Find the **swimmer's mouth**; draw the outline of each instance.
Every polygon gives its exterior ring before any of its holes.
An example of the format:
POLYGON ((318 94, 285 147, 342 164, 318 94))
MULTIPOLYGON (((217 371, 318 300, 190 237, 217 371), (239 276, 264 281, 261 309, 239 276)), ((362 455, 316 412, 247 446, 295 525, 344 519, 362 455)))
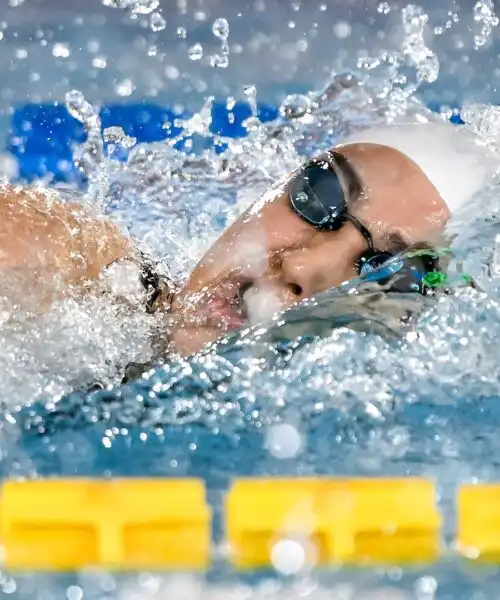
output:
POLYGON ((245 294, 253 285, 252 280, 232 279, 224 282, 213 292, 209 296, 200 311, 203 316, 207 321, 206 325, 228 331, 238 329, 249 323, 248 322, 249 318, 247 305, 245 301, 245 294))

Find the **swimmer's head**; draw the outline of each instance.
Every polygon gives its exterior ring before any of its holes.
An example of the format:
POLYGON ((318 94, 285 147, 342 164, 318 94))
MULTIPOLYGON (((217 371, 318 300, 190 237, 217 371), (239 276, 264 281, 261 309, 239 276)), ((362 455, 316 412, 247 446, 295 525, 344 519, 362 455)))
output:
POLYGON ((454 213, 464 207, 495 171, 497 163, 494 156, 470 134, 448 123, 429 123, 382 125, 352 136, 315 161, 301 168, 259 200, 223 234, 203 257, 184 288, 173 302, 172 311, 180 317, 183 324, 173 332, 173 341, 182 352, 195 351, 228 330, 240 327, 247 322, 258 322, 300 301, 356 277, 359 273, 360 261, 367 252, 400 252, 412 247, 432 246, 440 242, 446 223, 454 213))
POLYGON ((346 146, 356 144, 374 144, 388 147, 400 152, 416 164, 438 192, 452 215, 459 212, 486 183, 498 167, 498 157, 486 147, 478 137, 463 128, 453 126, 445 122, 433 122, 407 123, 403 122, 372 128, 350 137, 342 143, 346 146))

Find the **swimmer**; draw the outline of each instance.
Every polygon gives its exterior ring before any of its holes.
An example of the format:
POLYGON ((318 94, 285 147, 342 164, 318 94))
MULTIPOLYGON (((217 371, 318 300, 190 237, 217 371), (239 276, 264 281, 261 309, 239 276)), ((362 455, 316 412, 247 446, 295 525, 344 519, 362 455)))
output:
POLYGON ((168 339, 181 354, 195 352, 228 331, 262 320, 307 298, 357 277, 367 263, 381 264, 393 255, 414 248, 428 248, 440 244, 445 227, 451 216, 464 207, 498 169, 497 157, 469 132, 448 123, 427 121, 381 125, 355 134, 330 150, 303 165, 254 204, 224 232, 203 257, 183 286, 177 290, 168 277, 157 276, 152 263, 145 259, 111 222, 88 215, 82 207, 60 202, 52 192, 44 193, 32 189, 7 186, 2 191, 0 230, 0 269, 29 272, 32 276, 25 289, 47 303, 68 289, 81 291, 119 268, 135 268, 146 291, 145 300, 148 311, 167 311, 172 324, 168 339))

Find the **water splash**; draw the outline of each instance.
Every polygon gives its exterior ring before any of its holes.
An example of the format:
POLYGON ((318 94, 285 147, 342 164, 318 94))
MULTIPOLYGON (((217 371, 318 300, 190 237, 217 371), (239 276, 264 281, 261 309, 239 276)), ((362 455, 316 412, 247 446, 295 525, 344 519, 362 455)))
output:
POLYGON ((499 20, 495 14, 495 10, 493 0, 480 0, 473 6, 473 16, 475 28, 474 43, 476 49, 483 47, 490 41, 494 28, 498 26, 499 20))
POLYGON ((141 16, 148 16, 149 18, 148 24, 151 30, 156 33, 156 32, 163 31, 166 27, 167 23, 163 15, 159 0, 102 0, 102 5, 109 7, 124 10, 128 14, 131 19, 135 19, 141 16))
POLYGON ((229 34, 229 22, 224 18, 219 18, 214 21, 212 28, 212 32, 215 37, 221 40, 221 47, 220 52, 210 57, 210 63, 212 67, 219 68, 227 68, 229 64, 229 46, 228 42, 229 34))
POLYGON ((139 14, 148 15, 157 10, 160 4, 159 0, 102 0, 103 5, 114 8, 126 10, 133 14, 139 14))
POLYGON ((397 50, 385 50, 374 56, 364 56, 358 60, 358 68, 371 72, 372 78, 370 84, 378 90, 379 97, 387 100, 389 109, 388 116, 392 118, 405 113, 409 108, 412 99, 423 83, 431 83, 437 80, 439 73, 439 61, 437 55, 427 46, 424 35, 427 29, 428 16, 419 5, 408 4, 401 12, 402 44, 397 50))
POLYGON ((94 207, 102 211, 104 199, 107 189, 107 178, 105 158, 101 130, 101 122, 98 110, 85 100, 84 95, 76 89, 67 93, 65 99, 68 112, 76 119, 82 123, 87 133, 87 140, 74 151, 74 163, 88 179, 88 196, 94 207))

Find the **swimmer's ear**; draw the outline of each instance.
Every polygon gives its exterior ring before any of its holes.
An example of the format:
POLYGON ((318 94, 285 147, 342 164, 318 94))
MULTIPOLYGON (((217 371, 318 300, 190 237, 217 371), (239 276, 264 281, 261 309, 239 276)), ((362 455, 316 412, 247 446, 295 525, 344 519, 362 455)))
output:
POLYGON ((161 280, 159 284, 154 297, 151 297, 147 304, 147 313, 154 313, 159 311, 164 312, 169 312, 176 292, 176 287, 171 281, 161 280))
POLYGON ((147 254, 143 251, 138 251, 138 260, 140 267, 140 275, 142 284, 147 291, 146 310, 150 314, 161 310, 166 312, 170 310, 174 296, 177 292, 177 287, 171 275, 170 270, 164 263, 156 262, 147 254))

